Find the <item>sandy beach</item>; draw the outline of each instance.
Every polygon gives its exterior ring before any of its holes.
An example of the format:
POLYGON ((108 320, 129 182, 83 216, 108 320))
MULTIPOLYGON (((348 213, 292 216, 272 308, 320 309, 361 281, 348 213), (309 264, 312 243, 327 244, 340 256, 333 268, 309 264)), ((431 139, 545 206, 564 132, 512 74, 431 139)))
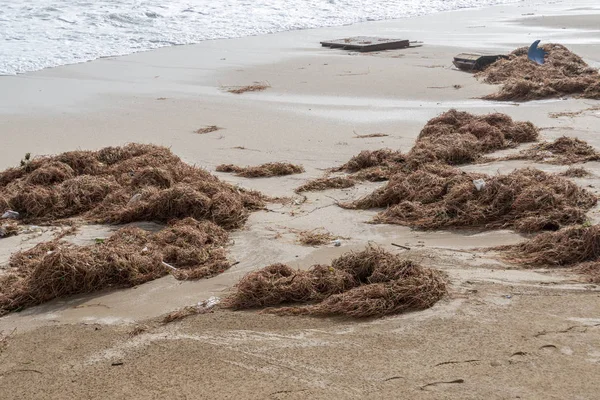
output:
MULTIPOLYGON (((95 149, 135 142, 167 146, 185 162, 206 168, 224 181, 271 196, 292 197, 287 204, 268 204, 268 210, 253 213, 244 228, 234 231, 227 254, 238 263, 220 275, 199 281, 180 281, 168 276, 135 287, 61 299, 0 317, 0 332, 9 335, 0 351, 0 399, 149 399, 306 399, 597 399, 600 374, 600 288, 563 269, 525 269, 503 262, 487 247, 519 243, 527 237, 509 230, 471 231, 421 231, 402 226, 368 224, 377 211, 342 209, 336 203, 360 198, 383 183, 363 183, 352 188, 306 193, 306 200, 294 193, 294 189, 364 150, 387 148, 409 151, 426 121, 452 108, 477 114, 497 112, 540 126, 542 139, 553 140, 564 135, 580 138, 600 150, 599 125, 598 100, 566 98, 520 102, 494 102, 480 99, 498 89, 452 67, 452 56, 462 52, 506 53, 537 40, 563 44, 593 67, 600 67, 600 6, 585 0, 547 2, 526 0, 516 4, 450 12, 412 18, 280 33, 172 47, 0 78, 0 124, 3 134, 0 169, 18 165, 25 154, 44 155, 79 149, 95 149), (369 242, 447 273, 450 293, 431 309, 372 320, 281 316, 219 310, 166 325, 159 323, 165 314, 227 292, 244 274, 275 262, 303 269, 329 261, 348 251, 364 249, 369 242), (320 40, 361 35, 400 37, 413 41, 411 48, 364 54, 319 47, 320 40), (252 180, 214 171, 218 164, 253 165, 280 160, 304 166, 304 174, 252 180), (292 231, 321 227, 342 238, 342 246, 307 247, 297 244, 292 231), (268 90, 237 95, 226 92, 226 87, 266 82, 268 90), (222 130, 198 135, 196 129, 214 124, 222 130), (581 114, 552 118, 551 113, 568 111, 581 114), (137 337, 129 334, 138 325, 147 329, 137 337), (386 133, 386 137, 356 138, 370 133, 386 133)), ((43 226, 33 232, 0 240, 0 264, 6 264, 11 254, 48 239, 54 232, 43 226)), ((464 166, 464 170, 495 175, 529 165, 548 172, 563 172, 567 166, 512 160, 464 166)), ((83 245, 113 232, 114 226, 84 225, 70 241, 83 245)), ((592 176, 572 180, 597 195, 600 184, 600 162, 585 163, 592 176)), ((598 205, 587 214, 592 224, 600 222, 598 205)))

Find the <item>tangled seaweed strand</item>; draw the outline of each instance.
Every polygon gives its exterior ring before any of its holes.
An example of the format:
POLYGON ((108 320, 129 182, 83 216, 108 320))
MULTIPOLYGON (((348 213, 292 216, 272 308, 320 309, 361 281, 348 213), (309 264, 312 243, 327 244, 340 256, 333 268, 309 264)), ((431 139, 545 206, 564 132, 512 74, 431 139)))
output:
POLYGON ((351 173, 354 178, 359 180, 378 181, 388 180, 395 174, 415 170, 426 164, 436 163, 452 165, 458 165, 476 161, 485 154, 499 150, 514 147, 520 144, 537 140, 539 133, 539 129, 529 122, 515 122, 507 114, 495 113, 480 116, 452 109, 427 122, 421 132, 413 148, 406 154, 388 149, 384 149, 372 151, 363 151, 335 170, 351 173))
POLYGON ((540 47, 547 52, 544 65, 540 65, 528 59, 527 55, 528 47, 518 48, 509 55, 508 59, 500 59, 476 75, 481 78, 487 83, 503 85, 499 92, 483 97, 490 100, 502 100, 523 101, 572 95, 593 99, 600 99, 600 75, 597 69, 591 67, 581 58, 570 51, 562 45, 549 43, 540 47))
POLYGON ((537 140, 539 131, 531 122, 515 122, 507 114, 495 113, 479 116, 452 109, 428 121, 420 133, 415 145, 407 155, 411 168, 425 163, 438 162, 453 165, 458 165, 473 162, 483 155, 499 150, 514 147, 519 144, 537 140))
POLYGON ((329 232, 321 228, 316 228, 318 229, 298 231, 297 234, 297 241, 301 244, 307 246, 317 246, 329 243, 336 238, 329 232))
POLYGON ((363 251, 347 253, 333 261, 331 267, 321 265, 313 266, 308 271, 294 270, 282 264, 274 264, 246 275, 235 287, 235 291, 222 303, 226 308, 241 309, 276 306, 289 303, 309 303, 308 305, 277 308, 267 308, 266 312, 282 315, 345 315, 357 318, 376 317, 408 311, 429 308, 446 294, 446 283, 442 274, 438 271, 420 266, 376 247, 369 247, 363 251))
POLYGON ((424 229, 479 227, 494 228, 512 228, 521 232, 534 232, 544 230, 557 230, 566 225, 582 223, 586 220, 585 212, 595 205, 597 201, 595 196, 565 178, 534 169, 519 169, 507 175, 488 176, 483 174, 468 173, 452 167, 432 164, 410 173, 395 174, 385 187, 378 189, 366 197, 344 206, 348 208, 366 208, 389 207, 376 216, 375 222, 398 224, 424 229), (472 181, 482 178, 485 182, 484 189, 478 190, 472 181))
POLYGON ((543 163, 567 165, 592 161, 600 161, 600 153, 586 142, 577 138, 572 138, 563 136, 552 142, 546 142, 537 144, 516 154, 502 158, 502 160, 525 159, 543 163))
POLYGON ((314 191, 321 191, 329 189, 341 189, 353 187, 356 183, 355 179, 350 177, 340 176, 338 177, 330 177, 320 178, 309 181, 295 190, 298 193, 314 191))
POLYGON ((589 171, 584 168, 580 167, 569 167, 567 170, 559 175, 574 178, 581 178, 586 177, 592 175, 589 171))
POLYGON ((499 249, 505 251, 509 261, 525 265, 538 267, 543 266, 565 266, 574 267, 575 270, 588 276, 592 282, 600 283, 600 225, 582 227, 571 227, 555 232, 543 233, 528 241, 515 245, 499 247, 499 249))
POLYGON ((41 243, 29 250, 17 252, 11 256, 7 273, 0 277, 0 315, 12 311, 39 304, 53 299, 81 293, 90 293, 109 288, 134 286, 166 275, 170 272, 178 279, 196 279, 210 277, 231 267, 223 248, 228 240, 228 232, 209 221, 196 221, 190 217, 171 224, 157 233, 150 233, 138 228, 126 227, 119 230, 102 243, 80 246, 57 240, 41 243), (176 270, 167 267, 164 262, 176 266, 176 270))
POLYGON ((282 176, 303 173, 304 171, 304 167, 288 163, 274 162, 276 163, 268 163, 256 166, 241 167, 231 164, 223 164, 216 167, 216 171, 220 172, 233 173, 237 176, 245 177, 249 178, 266 177, 282 176))
POLYGON ((92 222, 105 223, 123 223, 146 220, 166 222, 187 217, 210 220, 227 229, 237 228, 243 225, 251 211, 264 206, 263 197, 255 192, 245 192, 223 182, 204 170, 185 164, 167 148, 153 145, 129 144, 122 147, 109 147, 96 151, 74 151, 52 156, 34 158, 20 167, 8 169, 0 173, 0 212, 10 209, 19 212, 23 221, 33 223, 49 223, 57 220, 76 217, 92 222))

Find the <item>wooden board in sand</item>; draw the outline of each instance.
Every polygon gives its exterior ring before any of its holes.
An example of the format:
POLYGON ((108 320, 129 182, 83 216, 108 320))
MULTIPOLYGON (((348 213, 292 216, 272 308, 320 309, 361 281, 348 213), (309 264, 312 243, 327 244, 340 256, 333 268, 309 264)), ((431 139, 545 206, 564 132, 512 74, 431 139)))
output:
POLYGON ((405 40, 384 38, 361 36, 325 41, 320 42, 323 47, 337 48, 341 48, 345 50, 353 50, 361 52, 368 52, 386 50, 406 48, 409 47, 409 40, 405 40))

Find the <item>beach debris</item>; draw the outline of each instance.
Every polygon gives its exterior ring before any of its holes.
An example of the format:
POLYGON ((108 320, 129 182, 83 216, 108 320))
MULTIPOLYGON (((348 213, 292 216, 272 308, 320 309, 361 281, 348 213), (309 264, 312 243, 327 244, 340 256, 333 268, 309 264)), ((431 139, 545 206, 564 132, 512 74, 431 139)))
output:
POLYGON ((289 163, 277 162, 270 162, 272 163, 267 163, 256 166, 241 167, 231 164, 222 164, 216 167, 216 171, 220 172, 233 173, 237 176, 245 177, 249 178, 282 176, 295 174, 299 174, 305 172, 304 168, 301 166, 289 163))
POLYGON ((562 45, 550 43, 544 45, 539 48, 546 52, 545 58, 541 58, 540 54, 536 53, 536 60, 545 59, 544 64, 530 61, 528 54, 530 50, 526 47, 518 48, 509 55, 507 59, 501 59, 479 72, 477 76, 487 83, 502 85, 500 91, 483 98, 489 100, 520 101, 567 96, 572 95, 585 98, 600 99, 600 72, 595 68, 591 67, 580 57, 570 51, 562 45))
POLYGON ((477 190, 480 191, 485 188, 486 184, 485 180, 483 179, 477 179, 473 180, 473 182, 474 185, 477 190))
POLYGON ((128 202, 127 205, 131 205, 135 204, 141 200, 142 196, 142 194, 141 193, 137 193, 133 195, 128 202))
POLYGON ((147 332, 149 329, 150 328, 146 325, 136 325, 129 333, 128 335, 131 337, 134 337, 147 332))
POLYGON ((283 264, 274 264, 248 274, 237 283, 232 294, 223 300, 223 306, 237 310, 241 309, 273 307, 293 303, 291 307, 275 308, 266 308, 264 312, 280 315, 345 315, 356 318, 375 317, 429 308, 446 294, 446 280, 442 273, 434 269, 423 267, 412 261, 401 258, 377 247, 371 246, 362 251, 346 253, 331 262, 331 266, 323 265, 314 265, 308 270, 295 270, 283 264))
POLYGON ((7 210, 7 211, 3 213, 0 217, 0 219, 18 219, 20 215, 18 212, 11 210, 7 210))
POLYGON ((336 247, 340 247, 341 245, 342 244, 340 239, 336 239, 332 241, 333 245, 336 247))
POLYGON ((336 238, 330 233, 322 228, 315 228, 317 229, 297 231, 297 241, 301 244, 307 246, 316 246, 323 245, 329 243, 336 238))
POLYGON ((543 48, 538 48, 538 44, 540 43, 540 40, 535 40, 531 45, 528 50, 527 56, 529 60, 533 61, 540 65, 543 65, 544 63, 547 52, 542 49, 543 48))
POLYGON ((529 122, 521 122, 513 121, 507 114, 495 113, 480 116, 452 109, 427 122, 421 131, 413 148, 407 154, 396 150, 384 149, 371 151, 366 150, 351 158, 348 162, 333 171, 342 171, 352 174, 352 178, 359 180, 378 181, 387 180, 396 173, 414 171, 422 165, 434 163, 458 165, 476 161, 485 154, 504 149, 515 147, 519 144, 536 141, 540 130, 529 122))
POLYGON ((557 230, 564 226, 586 222, 586 212, 598 202, 596 196, 567 179, 532 168, 518 169, 506 175, 496 175, 492 176, 476 173, 469 173, 447 165, 427 164, 414 171, 400 172, 391 177, 387 185, 362 198, 350 203, 341 203, 341 207, 365 209, 386 207, 373 220, 378 223, 398 224, 423 229, 482 227, 494 229, 499 228, 512 228, 520 232, 535 232, 545 230, 557 230), (486 185, 478 191, 473 181, 483 179, 486 185))
MULTIPOLYGON (((482 70, 487 66, 495 62, 499 59, 508 57, 505 55, 486 55, 474 53, 460 53, 454 57, 453 64, 459 69, 465 71, 469 71, 473 72, 482 70)), ((456 85, 460 87, 460 85, 456 85)))
POLYGON ((550 118, 554 118, 554 119, 558 118, 567 117, 571 118, 583 115, 588 113, 589 112, 594 112, 594 113, 596 117, 600 110, 600 106, 592 106, 594 107, 590 107, 576 111, 551 112, 548 114, 550 118))
POLYGON ((495 160, 517 160, 524 159, 544 163, 566 165, 591 161, 600 161, 600 152, 583 140, 576 138, 563 136, 558 138, 553 142, 544 142, 536 144, 515 154, 497 159, 489 159, 488 161, 495 160))
POLYGON ((528 241, 514 245, 502 246, 495 249, 504 251, 504 258, 508 261, 522 265, 533 267, 569 267, 580 273, 584 274, 588 277, 590 282, 600 284, 600 228, 600 224, 588 226, 570 227, 554 232, 542 233, 528 241))
POLYGON ((248 92, 253 92, 264 91, 272 86, 267 82, 255 82, 251 85, 241 86, 229 86, 225 87, 225 90, 230 93, 237 94, 242 94, 248 92))
POLYGON ((354 138, 374 138, 387 137, 390 135, 388 134, 380 133, 362 134, 358 134, 355 132, 354 131, 355 135, 354 138))
POLYGON ((179 310, 170 313, 162 319, 162 323, 165 324, 170 323, 174 321, 180 320, 193 315, 205 314, 209 312, 217 305, 222 301, 219 297, 212 296, 208 299, 200 302, 197 305, 185 307, 179 310))
POLYGON ((139 221, 167 222, 171 220, 192 217, 199 220, 208 219, 227 229, 242 227, 251 211, 264 207, 264 197, 257 192, 244 190, 223 182, 205 170, 187 164, 165 147, 134 143, 121 147, 109 147, 96 151, 72 151, 53 156, 35 157, 24 166, 8 169, 0 173, 0 214, 10 210, 19 213, 20 220, 26 223, 49 223, 76 217, 93 223, 127 223, 139 221))
POLYGON ((17 235, 19 232, 19 226, 14 222, 12 223, 2 224, 0 227, 0 238, 4 238, 17 235))
POLYGON ((391 243, 391 245, 397 247, 401 248, 405 250, 411 250, 411 248, 407 246, 402 245, 394 243, 391 243))
POLYGON ((211 221, 186 218, 172 221, 167 227, 154 233, 130 226, 120 229, 102 242, 82 246, 59 240, 43 242, 28 250, 16 252, 10 257, 9 268, 0 278, 0 315, 19 309, 43 303, 56 298, 82 293, 90 293, 109 288, 131 287, 170 274, 180 280, 207 278, 223 272, 233 265, 227 258, 225 248, 229 241, 228 232, 211 221))
POLYGON ((321 191, 329 189, 340 189, 353 187, 356 183, 356 180, 351 177, 345 176, 337 176, 335 177, 327 177, 314 179, 307 182, 295 190, 297 194, 298 193, 316 191, 321 191))
POLYGON ((368 52, 388 50, 408 48, 410 44, 409 40, 395 39, 366 36, 359 36, 355 37, 352 37, 340 39, 321 41, 320 44, 324 47, 328 47, 334 49, 339 49, 356 51, 361 52, 368 52))
POLYGON ((592 175, 589 171, 582 167, 573 167, 571 166, 565 171, 560 174, 562 176, 570 177, 575 178, 583 178, 592 175))
POLYGON ((223 128, 221 128, 215 125, 211 125, 203 128, 200 128, 195 131, 196 134, 205 134, 217 131, 223 128))

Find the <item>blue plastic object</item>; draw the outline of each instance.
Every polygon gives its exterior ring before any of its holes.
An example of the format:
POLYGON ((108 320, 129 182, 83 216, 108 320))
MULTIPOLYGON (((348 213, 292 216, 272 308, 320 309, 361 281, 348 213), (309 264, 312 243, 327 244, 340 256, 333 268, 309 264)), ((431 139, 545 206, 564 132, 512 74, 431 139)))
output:
POLYGON ((543 50, 544 49, 538 48, 538 44, 540 43, 540 40, 535 40, 529 48, 528 53, 528 59, 535 62, 540 65, 544 64, 545 55, 548 53, 543 50))

